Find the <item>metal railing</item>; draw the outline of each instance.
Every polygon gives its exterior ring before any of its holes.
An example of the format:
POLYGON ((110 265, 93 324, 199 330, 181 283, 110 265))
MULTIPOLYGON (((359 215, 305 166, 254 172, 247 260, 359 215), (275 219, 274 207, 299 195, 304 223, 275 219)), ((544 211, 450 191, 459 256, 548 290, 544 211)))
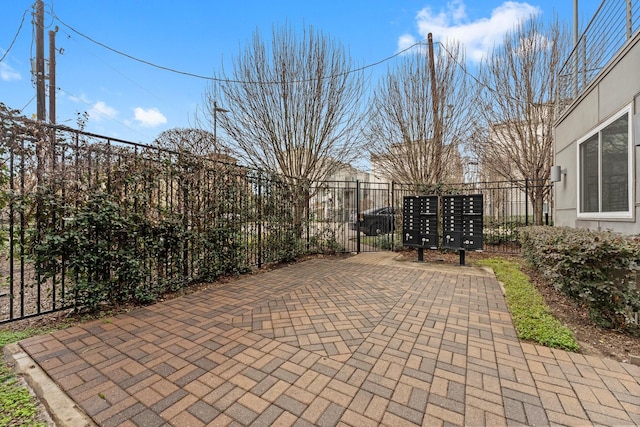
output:
POLYGON ((484 251, 500 253, 520 253, 520 247, 517 229, 523 226, 537 224, 551 225, 551 188, 548 182, 538 182, 528 179, 517 181, 504 181, 451 184, 434 189, 422 188, 413 184, 351 181, 331 181, 320 183, 310 202, 310 222, 312 229, 321 231, 332 238, 339 252, 367 252, 402 248, 402 209, 404 196, 420 195, 482 194, 484 201, 484 251))
POLYGON ((102 299, 121 303, 151 300, 164 292, 177 290, 193 283, 211 281, 220 275, 234 274, 269 263, 290 260, 310 250, 311 238, 307 221, 308 186, 297 185, 281 177, 209 158, 171 151, 64 128, 27 123, 27 127, 18 132, 0 128, 0 248, 2 255, 0 266, 0 323, 93 304, 100 305, 102 299))
POLYGON ((569 56, 561 68, 559 73, 557 105, 557 114, 561 115, 598 75, 615 55, 635 36, 640 26, 640 1, 634 0, 604 0, 579 38, 569 56))
MULTIPOLYGON (((25 121, 24 126, 0 128, 0 324, 72 308, 80 309, 105 303, 145 303, 166 292, 178 290, 193 283, 213 281, 218 276, 237 273, 313 253, 345 253, 397 249, 401 247, 402 197, 428 191, 408 184, 350 181, 302 183, 261 171, 219 161, 217 156, 196 156, 74 130, 25 121)), ((516 227, 536 221, 536 204, 531 199, 538 184, 523 182, 470 183, 448 186, 440 194, 483 193, 485 202, 485 251, 519 253, 516 227)))

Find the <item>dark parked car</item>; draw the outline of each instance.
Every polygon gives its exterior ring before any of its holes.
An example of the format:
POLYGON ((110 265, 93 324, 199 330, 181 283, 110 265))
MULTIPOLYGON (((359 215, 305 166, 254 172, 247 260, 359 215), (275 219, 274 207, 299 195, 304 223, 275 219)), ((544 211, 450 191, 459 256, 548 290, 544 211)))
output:
MULTIPOLYGON (((394 217, 395 213, 394 209, 391 207, 380 207, 366 210, 361 214, 359 219, 360 225, 360 231, 366 235, 373 236, 381 234, 387 234, 394 231, 395 223, 394 217)), ((357 225, 354 217, 350 223, 351 230, 357 230, 357 225)))

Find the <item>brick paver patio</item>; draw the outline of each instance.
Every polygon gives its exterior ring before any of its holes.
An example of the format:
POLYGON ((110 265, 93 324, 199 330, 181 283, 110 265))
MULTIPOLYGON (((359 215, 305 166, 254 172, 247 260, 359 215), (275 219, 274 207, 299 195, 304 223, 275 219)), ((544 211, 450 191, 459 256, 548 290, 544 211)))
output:
POLYGON ((491 273, 481 269, 400 261, 394 253, 373 253, 340 260, 318 259, 252 276, 104 320, 100 320, 22 341, 20 345, 98 426, 309 425, 320 426, 489 425, 640 425, 640 367, 518 342, 499 283, 491 273))

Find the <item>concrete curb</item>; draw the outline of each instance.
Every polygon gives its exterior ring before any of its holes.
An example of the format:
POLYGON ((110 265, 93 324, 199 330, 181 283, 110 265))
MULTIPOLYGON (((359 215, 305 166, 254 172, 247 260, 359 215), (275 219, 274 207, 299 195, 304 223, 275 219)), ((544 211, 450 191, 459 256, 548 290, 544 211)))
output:
POLYGON ((5 360, 15 373, 22 376, 44 406, 55 424, 59 427, 92 427, 96 425, 51 379, 22 349, 17 342, 4 346, 5 360))

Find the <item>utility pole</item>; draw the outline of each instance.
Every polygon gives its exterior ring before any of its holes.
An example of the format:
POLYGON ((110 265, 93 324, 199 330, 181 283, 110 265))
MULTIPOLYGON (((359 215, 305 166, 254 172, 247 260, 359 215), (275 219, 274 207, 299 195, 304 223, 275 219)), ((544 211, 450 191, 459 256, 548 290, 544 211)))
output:
POLYGON ((49 36, 49 124, 56 124, 56 51, 55 36, 58 28, 56 25, 55 30, 50 30, 48 34, 49 36))
POLYGON ((36 87, 37 111, 37 120, 44 122, 46 119, 46 113, 45 72, 44 43, 44 4, 42 0, 36 0, 35 24, 36 28, 36 87))

